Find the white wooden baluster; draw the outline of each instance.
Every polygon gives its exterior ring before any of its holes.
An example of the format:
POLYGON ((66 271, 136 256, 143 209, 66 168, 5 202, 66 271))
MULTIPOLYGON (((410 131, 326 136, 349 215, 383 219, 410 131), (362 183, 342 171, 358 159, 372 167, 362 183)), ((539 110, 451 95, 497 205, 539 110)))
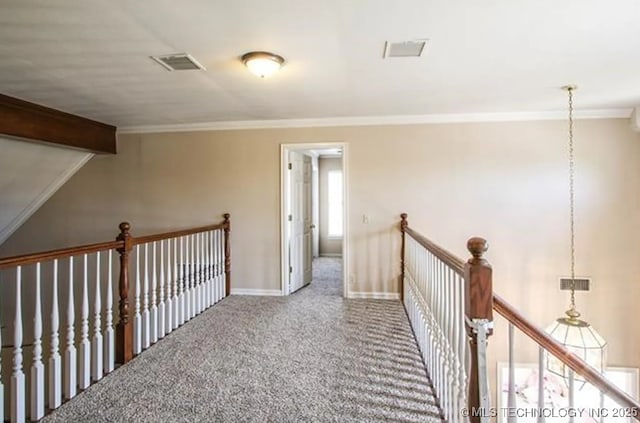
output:
POLYGON ((457 310, 458 322, 457 326, 458 330, 457 336, 458 340, 457 344, 458 346, 457 350, 459 369, 457 377, 459 381, 458 383, 459 389, 458 393, 459 403, 459 407, 463 407, 467 401, 466 383, 467 377, 466 348, 467 342, 464 318, 464 306, 465 302, 464 295, 464 279, 458 275, 457 277, 458 295, 457 310))
POLYGON ((204 232, 199 234, 200 242, 200 247, 198 250, 198 255, 200 258, 200 265, 198 269, 198 273, 200 274, 200 311, 201 313, 207 309, 207 281, 205 273, 205 260, 204 255, 205 247, 204 232))
POLYGON ((207 277, 207 231, 200 234, 201 240, 201 250, 200 254, 201 260, 201 275, 203 288, 202 305, 202 309, 203 311, 207 309, 209 305, 209 300, 208 302, 210 292, 209 289, 209 281, 207 277))
POLYGON ((179 239, 175 238, 173 247, 173 296, 173 317, 174 321, 173 325, 173 329, 177 329, 180 325, 182 309, 180 304, 181 298, 179 294, 179 288, 180 280, 179 282, 178 259, 178 240, 179 239))
POLYGON ((217 265, 218 267, 217 258, 217 231, 213 231, 211 234, 211 253, 210 251, 211 259, 211 267, 213 290, 213 304, 217 303, 219 298, 219 287, 218 274, 217 265))
POLYGON ((218 229, 217 249, 218 255, 217 259, 218 279, 218 296, 217 301, 221 300, 225 295, 225 278, 224 267, 223 238, 223 231, 218 229))
POLYGON ((192 295, 191 297, 192 317, 196 316, 198 311, 197 308, 197 292, 198 288, 197 281, 197 276, 196 259, 197 255, 196 234, 191 235, 191 257, 190 264, 191 272, 190 270, 192 285, 192 295))
POLYGON ((182 265, 184 270, 184 284, 185 306, 185 323, 191 319, 191 279, 190 270, 191 268, 189 263, 191 247, 190 246, 190 237, 186 235, 185 240, 185 260, 182 265))
MULTIPOLYGON (((568 406, 570 410, 575 409, 575 400, 574 377, 574 372, 570 369, 568 372, 568 406)), ((574 417, 573 413, 570 413, 569 418, 569 423, 574 423, 574 417)))
POLYGON ((142 323, 142 349, 147 349, 150 345, 150 323, 149 300, 149 295, 148 254, 148 243, 144 245, 144 272, 143 279, 144 277, 143 290, 143 300, 142 323))
POLYGON ((457 282, 458 274, 451 270, 452 295, 451 307, 452 319, 452 329, 451 333, 452 341, 451 349, 452 347, 453 368, 452 377, 453 381, 452 392, 452 398, 454 399, 452 413, 454 422, 459 420, 459 410, 464 406, 460 402, 458 376, 460 369, 458 358, 458 330, 461 324, 457 314, 457 303, 459 298, 459 294, 457 282))
MULTIPOLYGON (((514 349, 514 327, 512 323, 509 323, 508 328, 508 386, 507 417, 507 423, 513 423, 517 421, 515 410, 516 404, 515 379, 514 349)), ((502 413, 502 410, 498 410, 499 413, 502 413)))
POLYGON ((445 388, 446 384, 446 374, 444 373, 445 365, 445 358, 446 346, 443 333, 444 327, 444 316, 442 304, 444 296, 444 285, 442 277, 442 262, 438 259, 436 281, 438 288, 438 300, 437 304, 438 310, 437 318, 439 347, 439 388, 442 403, 445 404, 446 396, 445 388))
POLYGON ((538 362, 538 412, 537 423, 544 423, 545 421, 544 411, 545 405, 545 376, 544 378, 545 370, 545 351, 542 346, 539 347, 538 362))
POLYGON ((206 247, 205 240, 205 233, 198 233, 198 258, 199 262, 198 269, 199 278, 201 289, 200 293, 201 297, 199 301, 200 303, 200 310, 202 313, 206 308, 206 303, 207 285, 206 281, 205 268, 206 264, 204 252, 206 247))
POLYGON ((203 290, 202 309, 203 311, 207 309, 209 305, 209 301, 208 300, 210 291, 209 289, 210 285, 207 276, 207 242, 206 237, 207 233, 203 232, 201 235, 201 276, 202 278, 203 290))
POLYGON ((439 310, 438 317, 440 345, 440 378, 441 382, 440 387, 442 402, 446 408, 447 402, 447 398, 446 387, 447 383, 446 376, 446 341, 444 332, 446 328, 445 318, 446 314, 444 308, 445 288, 443 268, 444 267, 443 263, 439 260, 438 267, 439 303, 438 301, 439 310))
POLYGON ((97 381, 103 377, 103 343, 101 318, 102 306, 101 300, 100 265, 100 252, 96 252, 96 277, 95 286, 94 309, 94 323, 93 327, 94 331, 91 346, 92 359, 91 360, 92 380, 97 381))
POLYGON ((23 336, 21 304, 21 266, 16 266, 16 290, 15 299, 16 305, 14 323, 14 338, 13 365, 11 379, 11 422, 24 422, 26 417, 25 390, 25 376, 23 370, 23 355, 22 346, 23 336))
POLYGON ((447 265, 445 268, 445 286, 446 292, 445 296, 446 308, 446 338, 447 344, 446 359, 447 363, 446 365, 447 383, 446 388, 447 402, 446 402, 448 411, 449 421, 452 421, 454 416, 453 411, 454 407, 453 388, 455 383, 455 379, 453 376, 453 366, 452 333, 452 317, 453 319, 451 303, 453 297, 452 294, 452 287, 451 270, 447 265))
POLYGON ((212 306, 215 302, 215 292, 216 287, 213 281, 213 274, 212 270, 213 260, 211 256, 212 251, 211 240, 213 236, 213 232, 209 231, 207 234, 207 279, 209 282, 209 306, 212 306))
POLYGON ((201 313, 204 309, 204 291, 203 269, 202 252, 203 248, 202 239, 202 234, 199 232, 196 236, 196 270, 198 291, 197 292, 197 298, 196 300, 198 313, 201 313))
POLYGON ((191 249, 190 272, 192 284, 191 297, 191 317, 194 317, 197 313, 197 278, 196 280, 197 270, 195 264, 197 254, 196 249, 196 245, 195 241, 196 235, 191 235, 191 249))
POLYGON ((208 281, 207 276, 207 249, 206 232, 200 233, 200 270, 202 289, 202 297, 201 303, 202 312, 208 308, 209 303, 208 299, 210 294, 208 281))
POLYGON ((455 371, 454 338, 453 334, 454 326, 454 285, 453 272, 451 268, 447 267, 447 326, 448 348, 448 386, 449 408, 449 413, 450 421, 454 420, 457 413, 456 401, 455 396, 457 392, 457 384, 455 376, 455 371))
POLYGON ((214 243, 213 245, 214 240, 215 232, 211 231, 213 232, 209 232, 209 236, 208 243, 209 247, 208 252, 208 257, 209 277, 211 285, 211 293, 210 291, 211 297, 210 304, 213 305, 216 303, 217 299, 216 294, 217 296, 217 290, 214 269, 215 262, 214 261, 214 243))
POLYGON ((156 255, 156 242, 154 241, 152 245, 152 261, 151 268, 152 274, 151 283, 152 281, 151 290, 151 299, 150 322, 150 343, 152 344, 157 342, 158 337, 157 333, 158 327, 158 312, 156 303, 157 287, 157 278, 156 255))
POLYGON ((166 314, 165 319, 165 334, 172 333, 174 321, 173 315, 174 305, 174 298, 172 295, 172 268, 171 261, 172 263, 171 246, 171 239, 167 239, 167 247, 166 262, 167 266, 166 271, 166 299, 165 310, 166 314))
POLYGON ((191 273, 190 258, 191 250, 190 239, 190 235, 185 238, 185 261, 183 265, 184 267, 185 283, 184 281, 185 297, 185 321, 189 321, 192 316, 192 307, 191 309, 192 300, 191 273))
POLYGON ((192 238, 193 240, 193 251, 194 253, 192 263, 193 261, 193 277, 195 289, 194 290, 193 304, 194 308, 194 316, 200 313, 200 301, 201 287, 199 273, 199 234, 194 234, 192 238))
POLYGON ((439 349, 437 331, 437 327, 438 309, 437 305, 439 298, 437 294, 437 288, 438 290, 436 267, 437 269, 437 264, 430 254, 431 275, 430 282, 431 282, 432 300, 430 303, 434 317, 434 324, 433 329, 435 333, 433 345, 433 349, 434 353, 432 355, 433 365, 434 385, 437 395, 439 396, 441 391, 439 374, 438 370, 439 366, 438 358, 439 349))
POLYGON ((106 304, 106 313, 104 337, 104 373, 107 374, 113 371, 115 366, 115 351, 113 323, 113 271, 112 273, 113 267, 113 250, 109 250, 107 264, 108 262, 107 281, 106 304))
POLYGON ((136 247, 136 270, 135 285, 134 328, 133 326, 134 337, 133 344, 134 354, 140 354, 142 350, 142 319, 140 310, 141 306, 140 296, 141 294, 140 251, 140 247, 139 243, 136 247))
POLYGON ((71 399, 76 396, 77 388, 77 354, 75 344, 75 335, 74 326, 75 316, 74 293, 74 270, 74 257, 69 257, 68 299, 67 308, 67 325, 66 344, 64 362, 64 393, 66 399, 71 399))
POLYGON ((84 253, 83 264, 83 285, 82 294, 81 317, 81 338, 80 343, 79 366, 78 384, 80 389, 86 389, 90 384, 90 357, 89 327, 88 320, 89 312, 88 289, 88 255, 84 253))
POLYGON ((36 421, 40 419, 44 416, 44 366, 42 360, 42 332, 41 295, 41 263, 37 262, 36 267, 35 307, 34 314, 34 327, 33 356, 31 369, 30 388, 31 393, 30 400, 30 416, 32 421, 36 421))
POLYGON ((165 320, 166 314, 164 296, 165 287, 164 260, 164 241, 160 240, 160 266, 159 287, 159 291, 158 318, 158 327, 157 331, 158 339, 164 338, 165 334, 165 320))
POLYGON ((190 320, 192 316, 191 313, 191 306, 192 302, 191 297, 191 280, 189 260, 190 246, 190 238, 188 235, 185 240, 185 261, 182 263, 184 275, 185 304, 185 322, 190 320))
POLYGON ((178 300, 179 308, 178 312, 179 320, 178 318, 179 325, 184 324, 187 319, 185 295, 185 288, 186 288, 184 252, 185 252, 184 237, 180 237, 180 259, 177 265, 179 278, 178 279, 179 301, 178 300))

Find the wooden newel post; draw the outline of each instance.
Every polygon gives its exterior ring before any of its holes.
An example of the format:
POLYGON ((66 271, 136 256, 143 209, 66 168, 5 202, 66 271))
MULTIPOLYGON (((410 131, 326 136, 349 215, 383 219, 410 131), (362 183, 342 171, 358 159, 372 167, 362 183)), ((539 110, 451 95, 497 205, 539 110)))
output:
MULTIPOLYGON (((478 373, 479 366, 478 357, 478 335, 470 323, 481 321, 493 322, 493 302, 492 279, 492 269, 488 261, 483 258, 483 254, 487 251, 488 247, 487 241, 481 238, 473 237, 467 243, 467 248, 472 256, 465 265, 465 300, 466 330, 470 340, 471 362, 469 377, 468 396, 469 422, 480 422, 481 413, 488 417, 490 410, 478 411, 482 405, 480 395, 480 384, 485 384, 489 382, 479 380, 478 373)), ((487 336, 491 335, 493 331, 490 327, 487 332, 487 336)))
POLYGON ((132 249, 132 242, 130 232, 130 223, 124 222, 119 225, 120 233, 116 239, 118 241, 124 241, 123 247, 118 249, 120 260, 119 291, 119 321, 116 327, 115 352, 115 359, 117 363, 124 364, 130 361, 133 357, 133 330, 131 322, 129 320, 129 305, 128 301, 129 283, 129 254, 132 249))
POLYGON ((223 214, 224 220, 224 243, 225 265, 225 273, 226 287, 225 285, 226 296, 230 296, 231 284, 231 259, 230 236, 230 227, 231 229, 230 214, 228 213, 223 214))
POLYGON ((403 301, 404 299, 404 288, 405 266, 405 235, 407 227, 408 229, 407 213, 401 213, 401 220, 400 227, 402 235, 401 242, 401 272, 399 285, 400 293, 400 300, 403 301))

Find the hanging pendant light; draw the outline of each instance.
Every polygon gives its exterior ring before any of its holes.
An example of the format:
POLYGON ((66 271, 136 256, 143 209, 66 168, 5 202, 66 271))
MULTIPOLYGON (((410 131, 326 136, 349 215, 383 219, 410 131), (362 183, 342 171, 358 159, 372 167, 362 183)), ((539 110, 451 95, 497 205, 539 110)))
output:
MULTIPOLYGON (((547 328, 546 332, 573 353, 582 359, 599 372, 603 374, 606 363, 606 342, 589 323, 584 320, 580 319, 581 313, 576 309, 575 298, 575 231, 574 212, 575 208, 574 181, 574 162, 573 117, 573 92, 578 87, 571 85, 562 88, 568 92, 569 116, 568 151, 569 155, 569 184, 570 218, 571 273, 570 288, 571 292, 570 301, 570 308, 565 312, 565 316, 559 318, 547 328)), ((547 369, 552 372, 568 380, 572 370, 561 361, 551 354, 547 353, 547 369)), ((586 381, 581 376, 576 375, 572 378, 578 382, 586 381)))

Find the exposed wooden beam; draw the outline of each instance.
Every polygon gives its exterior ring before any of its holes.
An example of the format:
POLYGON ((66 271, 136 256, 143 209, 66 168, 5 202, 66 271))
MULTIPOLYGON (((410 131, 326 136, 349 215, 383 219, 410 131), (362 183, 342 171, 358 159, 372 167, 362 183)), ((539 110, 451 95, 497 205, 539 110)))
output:
POLYGON ((0 133, 16 137, 42 142, 52 143, 91 151, 95 153, 116 153, 116 127, 39 105, 15 98, 0 94, 0 133))

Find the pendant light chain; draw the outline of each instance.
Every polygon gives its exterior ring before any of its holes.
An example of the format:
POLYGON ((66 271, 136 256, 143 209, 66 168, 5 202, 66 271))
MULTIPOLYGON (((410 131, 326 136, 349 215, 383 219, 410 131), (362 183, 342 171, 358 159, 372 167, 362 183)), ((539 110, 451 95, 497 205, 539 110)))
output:
POLYGON ((570 229, 571 251, 571 301, 570 305, 572 310, 575 310, 575 239, 574 206, 575 199, 574 182, 574 153, 573 130, 573 91, 576 87, 570 86, 567 87, 569 102, 569 138, 568 142, 569 156, 569 176, 570 198, 570 229))

